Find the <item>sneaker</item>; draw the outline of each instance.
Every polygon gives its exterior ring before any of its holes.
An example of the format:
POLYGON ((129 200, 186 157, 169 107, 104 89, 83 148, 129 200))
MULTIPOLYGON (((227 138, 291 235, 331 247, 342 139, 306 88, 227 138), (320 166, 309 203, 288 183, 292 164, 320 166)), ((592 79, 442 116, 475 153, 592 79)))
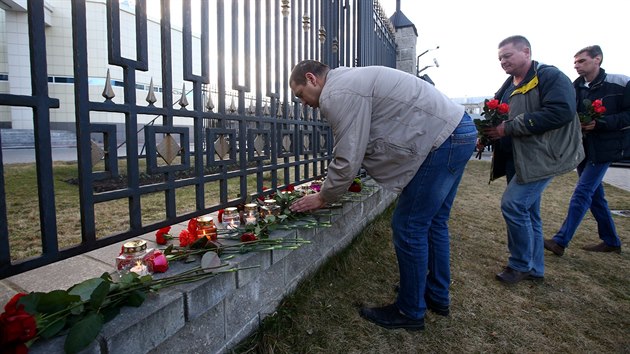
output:
POLYGON ((424 318, 417 319, 413 319, 401 313, 396 304, 391 304, 386 306, 373 308, 363 307, 360 310, 360 316, 382 327, 389 329, 396 329, 401 328, 414 331, 423 330, 425 327, 424 322, 424 318))
POLYGON ((558 244, 552 239, 544 239, 544 248, 549 251, 550 251, 557 256, 562 256, 564 253, 565 249, 566 248, 558 244))
POLYGON ((505 267, 502 272, 496 275, 496 279, 504 283, 509 284, 515 284, 523 280, 529 280, 540 281, 544 280, 544 276, 537 276, 530 273, 532 272, 521 272, 513 269, 509 267, 505 267))
POLYGON ((582 249, 587 251, 596 252, 610 252, 621 253, 621 247, 619 246, 610 246, 603 242, 600 243, 595 245, 587 246, 583 247, 582 249))

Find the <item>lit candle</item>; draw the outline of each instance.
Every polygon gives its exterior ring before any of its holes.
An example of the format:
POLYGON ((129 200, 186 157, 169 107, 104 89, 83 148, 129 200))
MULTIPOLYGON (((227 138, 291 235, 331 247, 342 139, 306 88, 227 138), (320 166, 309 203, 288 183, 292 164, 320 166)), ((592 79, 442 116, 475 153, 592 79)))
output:
POLYGON ((238 220, 233 219, 226 225, 227 229, 235 229, 239 226, 240 222, 238 222, 238 220))
POLYGON ((148 274, 148 270, 147 266, 138 261, 135 266, 130 269, 130 273, 131 272, 138 274, 139 276, 143 276, 148 274))
POLYGON ((246 216, 245 219, 246 224, 248 225, 252 224, 256 224, 257 218, 254 216, 246 216))

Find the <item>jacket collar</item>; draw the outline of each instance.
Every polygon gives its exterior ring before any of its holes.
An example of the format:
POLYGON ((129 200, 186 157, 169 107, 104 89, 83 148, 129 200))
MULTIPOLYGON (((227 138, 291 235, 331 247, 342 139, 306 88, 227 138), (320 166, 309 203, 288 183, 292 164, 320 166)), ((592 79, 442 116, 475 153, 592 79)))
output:
MULTIPOLYGON (((532 64, 529 69, 523 80, 519 84, 519 85, 515 87, 517 89, 531 82, 536 75, 539 68, 541 64, 536 61, 532 60, 532 64)), ((509 88, 513 81, 513 77, 511 74, 506 80, 501 87, 495 94, 495 98, 500 98, 504 96, 505 91, 509 88)))
MULTIPOLYGON (((604 81, 606 77, 606 73, 604 69, 602 68, 601 67, 598 75, 589 86, 590 88, 601 85, 604 81)), ((585 84, 585 80, 584 78, 580 76, 574 82, 574 87, 578 88, 579 87, 585 87, 584 84, 585 84)))

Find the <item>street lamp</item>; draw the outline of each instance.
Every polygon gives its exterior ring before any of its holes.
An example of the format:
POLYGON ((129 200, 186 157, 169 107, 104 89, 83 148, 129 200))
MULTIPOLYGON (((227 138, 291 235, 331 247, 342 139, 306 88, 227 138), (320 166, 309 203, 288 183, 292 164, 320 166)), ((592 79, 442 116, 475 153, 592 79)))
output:
POLYGON ((433 58, 433 61, 434 65, 428 65, 421 69, 417 71, 417 77, 423 71, 431 67, 435 67, 438 68, 439 66, 439 64, 436 58, 433 58))
MULTIPOLYGON (((439 49, 439 45, 434 48, 426 49, 426 50, 417 56, 417 63, 416 67, 418 71, 417 72, 417 76, 421 71, 426 69, 432 66, 428 66, 422 69, 423 70, 418 70, 419 68, 419 61, 420 57, 424 55, 430 51, 439 49)), ((434 59, 435 67, 439 67, 439 65, 437 65, 437 63, 436 59, 434 59)))

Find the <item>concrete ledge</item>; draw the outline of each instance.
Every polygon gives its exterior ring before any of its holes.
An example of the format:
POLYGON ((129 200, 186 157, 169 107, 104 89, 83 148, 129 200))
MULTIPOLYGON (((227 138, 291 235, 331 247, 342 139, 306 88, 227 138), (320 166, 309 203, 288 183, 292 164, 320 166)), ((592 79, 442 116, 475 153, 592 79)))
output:
MULTIPOLYGON (((374 186, 360 197, 333 210, 332 226, 327 228, 287 230, 272 232, 272 237, 298 237, 312 241, 293 251, 280 250, 243 254, 228 260, 233 264, 241 267, 258 265, 258 268, 220 275, 198 282, 180 285, 149 296, 140 308, 122 308, 120 315, 105 325, 98 338, 84 353, 167 353, 176 352, 199 353, 222 353, 228 351, 258 327, 262 319, 275 312, 282 299, 293 291, 298 284, 311 274, 332 255, 344 249, 365 226, 393 202, 397 196, 374 186)), ((58 337, 48 341, 36 343, 31 349, 31 353, 62 353, 64 337, 58 337)), ((192 265, 174 264, 167 275, 172 275, 192 265)), ((100 257, 92 255, 91 261, 100 257)))

